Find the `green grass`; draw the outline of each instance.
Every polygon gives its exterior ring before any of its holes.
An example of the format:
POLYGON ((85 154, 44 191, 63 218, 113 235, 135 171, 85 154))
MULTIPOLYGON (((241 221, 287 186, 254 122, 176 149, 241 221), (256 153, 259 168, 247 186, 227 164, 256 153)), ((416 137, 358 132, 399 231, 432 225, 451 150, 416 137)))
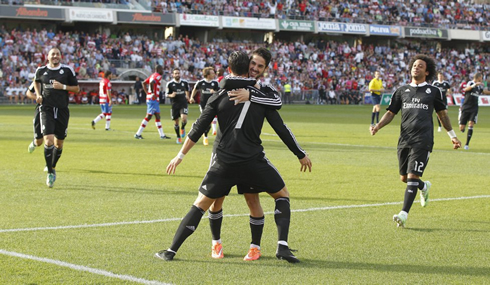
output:
MULTIPOLYGON (((33 106, 0 106, 0 271, 0 284, 134 284, 152 281, 177 284, 392 284, 433 283, 490 284, 490 170, 490 108, 481 108, 469 151, 453 150, 446 132, 435 133, 435 146, 424 177, 433 183, 430 203, 426 209, 414 204, 405 230, 397 228, 391 216, 400 211, 405 185, 399 181, 396 147, 399 132, 400 116, 373 137, 369 135, 370 106, 339 106, 287 105, 279 112, 313 161, 313 172, 300 174, 300 165, 266 123, 262 135, 267 156, 281 172, 291 194, 292 218, 289 243, 303 262, 292 265, 274 258, 277 234, 273 218, 274 202, 265 194, 260 196, 267 215, 262 244, 262 258, 254 262, 243 262, 250 240, 247 207, 243 198, 233 189, 224 206, 223 238, 225 259, 210 259, 211 237, 207 220, 202 221, 198 230, 181 247, 174 262, 165 262, 152 258, 155 252, 169 246, 180 220, 186 213, 197 196, 197 189, 207 169, 211 150, 199 142, 186 157, 173 176, 165 175, 165 167, 181 148, 174 140, 160 140, 152 119, 143 135, 145 140, 135 140, 133 136, 145 114, 145 106, 115 106, 111 131, 106 132, 101 121, 94 132, 89 123, 100 111, 99 106, 72 106, 68 139, 57 169, 58 179, 51 190, 45 184, 43 149, 39 147, 32 155, 26 152, 32 136, 33 106), (95 269, 121 275, 112 278, 95 269), (91 227, 63 228, 63 226, 96 225, 91 227), (99 224, 129 222, 104 226, 99 224), (70 264, 86 267, 66 267, 70 264), (31 229, 26 231, 7 229, 31 229)), ((162 105, 163 125, 167 135, 175 138, 168 105, 162 105)), ((191 106, 189 122, 193 122, 199 114, 197 106, 191 106)), ((457 108, 451 106, 450 115, 456 130, 457 108)), ((466 136, 457 131, 464 144, 466 136)))

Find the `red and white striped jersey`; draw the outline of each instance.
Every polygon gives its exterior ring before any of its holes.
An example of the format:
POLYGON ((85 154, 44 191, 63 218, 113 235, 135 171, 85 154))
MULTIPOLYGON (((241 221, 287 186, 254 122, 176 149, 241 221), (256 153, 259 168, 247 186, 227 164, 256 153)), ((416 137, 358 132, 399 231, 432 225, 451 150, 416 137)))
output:
POLYGON ((159 75, 161 74, 155 72, 143 82, 147 84, 148 84, 147 96, 146 97, 147 101, 158 101, 161 85, 162 75, 159 75), (153 100, 152 98, 155 93, 157 99, 153 100))
POLYGON ((99 103, 102 104, 108 103, 107 98, 108 100, 107 93, 110 92, 111 92, 111 83, 109 79, 105 78, 104 78, 100 81, 99 88, 99 103))

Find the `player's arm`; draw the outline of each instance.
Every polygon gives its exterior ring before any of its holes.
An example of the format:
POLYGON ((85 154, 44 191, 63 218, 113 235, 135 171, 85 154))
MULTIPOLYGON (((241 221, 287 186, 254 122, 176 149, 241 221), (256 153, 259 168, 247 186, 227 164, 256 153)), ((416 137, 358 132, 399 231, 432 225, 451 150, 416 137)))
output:
POLYGON ((280 115, 277 110, 269 109, 266 112, 266 118, 268 122, 284 143, 289 148, 291 152, 297 156, 301 165, 300 171, 304 172, 307 170, 311 171, 312 163, 306 152, 300 147, 293 134, 289 128, 285 125, 280 115))
POLYGON ((175 96, 175 92, 170 93, 170 82, 167 82, 166 89, 166 93, 165 91, 166 97, 170 98, 174 98, 175 96))
POLYGON ((192 103, 190 104, 195 103, 195 99, 194 98, 197 93, 198 89, 198 86, 199 82, 197 82, 194 86, 192 91, 191 96, 189 100, 189 102, 192 103))
POLYGON ((109 107, 110 106, 112 106, 112 102, 111 93, 112 93, 110 88, 108 86, 106 89, 106 93, 109 107))
POLYGON ((229 91, 228 94, 230 98, 230 101, 234 101, 237 103, 241 103, 247 101, 263 105, 266 105, 274 109, 279 109, 282 107, 282 103, 281 99, 277 90, 270 86, 259 89, 249 86, 248 87, 240 89, 229 91))
POLYGON ((470 91, 475 87, 480 86, 478 85, 483 85, 483 83, 481 82, 477 82, 479 83, 472 82, 472 84, 467 84, 466 88, 464 88, 465 93, 466 92, 470 91))
POLYGON ((35 82, 33 82, 28 88, 26 92, 26 96, 30 99, 31 99, 35 100, 36 98, 36 93, 34 88, 35 82))
POLYGON ((490 91, 488 90, 483 90, 483 94, 488 95, 490 95, 490 91))
POLYGON ((380 129, 387 125, 392 121, 396 114, 389 110, 383 115, 383 116, 379 122, 379 123, 374 126, 371 126, 370 129, 371 135, 375 135, 380 129))
POLYGON ((449 118, 447 109, 444 109, 437 112, 436 113, 443 127, 444 127, 448 134, 451 139, 452 144, 454 149, 457 149, 461 147, 461 143, 457 137, 451 125, 450 118, 449 118))
POLYGON ((170 175, 175 173, 177 167, 182 161, 184 157, 191 149, 196 143, 193 141, 188 137, 187 136, 182 147, 177 156, 173 158, 167 166, 166 169, 166 173, 170 175))

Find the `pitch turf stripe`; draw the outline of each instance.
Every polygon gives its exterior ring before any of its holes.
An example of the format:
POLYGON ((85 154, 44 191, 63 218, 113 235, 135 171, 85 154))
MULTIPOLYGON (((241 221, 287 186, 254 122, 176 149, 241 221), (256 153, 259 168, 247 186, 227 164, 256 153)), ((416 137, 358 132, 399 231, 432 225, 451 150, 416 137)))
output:
POLYGON ((117 274, 107 271, 99 269, 69 263, 57 260, 39 257, 20 253, 8 251, 0 249, 0 254, 6 255, 8 256, 21 258, 31 260, 52 264, 63 267, 66 267, 78 271, 82 271, 117 279, 134 282, 142 284, 169 285, 169 283, 163 283, 158 281, 148 280, 128 275, 117 274))
MULTIPOLYGON (((16 232, 31 231, 54 230, 74 229, 81 228, 90 228, 105 227, 136 224, 148 224, 182 220, 182 218, 169 218, 167 219, 162 219, 142 221, 133 221, 109 223, 76 225, 67 226, 47 227, 26 228, 10 229, 0 229, 0 233, 16 232)), ((354 205, 345 205, 321 207, 302 209, 292 209, 291 212, 304 212, 317 211, 341 209, 360 208, 386 206, 403 204, 403 202, 387 202, 385 203, 366 204, 354 205)), ((430 202, 445 201, 476 199, 481 199, 490 198, 490 195, 479 195, 477 196, 458 197, 448 198, 444 198, 430 199, 430 202)), ((248 216, 251 214, 247 213, 248 214, 233 214, 223 215, 223 217, 239 217, 248 216)), ((274 214, 274 212, 264 212, 264 214, 274 214)), ((203 217, 203 219, 208 219, 208 217, 203 217)), ((418 204, 418 201, 414 202, 418 204)))

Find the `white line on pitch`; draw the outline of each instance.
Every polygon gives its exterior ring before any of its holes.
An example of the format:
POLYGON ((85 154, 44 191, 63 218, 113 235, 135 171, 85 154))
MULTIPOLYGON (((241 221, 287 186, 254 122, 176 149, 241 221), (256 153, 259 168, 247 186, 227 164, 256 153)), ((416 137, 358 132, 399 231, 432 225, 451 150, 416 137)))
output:
POLYGON ((136 282, 142 284, 168 285, 170 283, 163 283, 158 281, 148 280, 128 275, 117 274, 104 270, 78 265, 57 260, 39 257, 20 253, 8 251, 0 249, 0 254, 15 257, 37 261, 52 264, 59 266, 65 267, 79 271, 89 272, 90 273, 118 279, 127 281, 136 282))
MULTIPOLYGON (((88 228, 105 227, 125 225, 138 224, 146 224, 166 222, 173 221, 179 221, 183 218, 169 218, 167 219, 163 219, 140 221, 130 221, 109 223, 95 224, 73 225, 67 226, 45 227, 28 228, 6 229, 0 229, 0 233, 16 232, 31 231, 54 230, 58 230, 82 228, 88 228)), ((310 208, 304 209, 292 209, 291 212, 304 212, 317 211, 341 209, 362 208, 384 206, 403 204, 403 202, 387 202, 383 203, 368 204, 352 205, 344 205, 321 207, 310 208)), ((490 198, 490 195, 479 195, 477 196, 459 197, 447 198, 443 198, 431 199, 430 202, 461 200, 490 198)), ((245 214, 236 214, 222 215, 225 217, 236 217, 249 216, 249 213, 245 214)), ((275 212, 266 212, 263 214, 272 214, 275 212)), ((204 220, 207 217, 203 217, 204 220)))

